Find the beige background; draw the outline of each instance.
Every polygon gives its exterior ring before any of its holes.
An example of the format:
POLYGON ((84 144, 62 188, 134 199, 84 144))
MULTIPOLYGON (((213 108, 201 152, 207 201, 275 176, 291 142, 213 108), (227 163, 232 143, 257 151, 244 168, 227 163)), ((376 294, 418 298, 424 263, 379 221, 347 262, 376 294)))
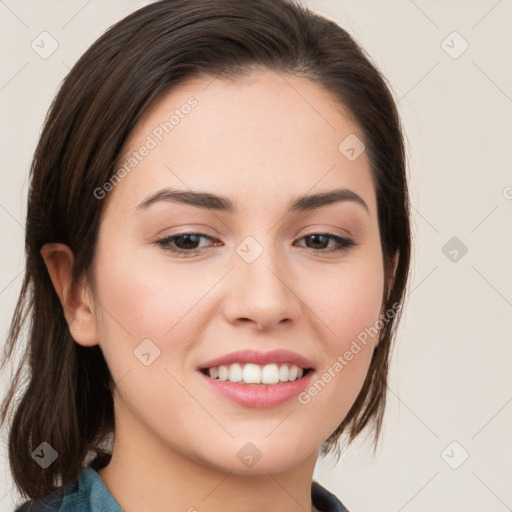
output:
MULTIPOLYGON (((363 438, 350 446, 336 467, 331 458, 318 463, 314 476, 355 512, 512 511, 512 338, 511 333, 512 303, 512 148, 512 2, 508 0, 453 1, 396 0, 384 2, 365 0, 310 0, 302 2, 342 25, 362 44, 389 80, 398 103, 407 135, 415 244, 410 294, 394 352, 384 436, 375 459, 363 438), (461 258, 461 244, 468 248, 461 258)), ((0 330, 4 341, 21 282, 23 266, 23 232, 29 163, 47 110, 59 84, 78 57, 106 28, 145 3, 132 0, 76 0, 58 1, 0 0, 0 30, 2 61, 0 68, 1 150, 0 193, 0 330), (59 43, 56 51, 44 60, 31 47, 31 43, 45 30, 59 43)), ((19 498, 13 489, 6 458, 4 431, 0 451, 0 511, 12 511, 19 498)), ((0 383, 4 391, 8 376, 2 376, 0 383)))

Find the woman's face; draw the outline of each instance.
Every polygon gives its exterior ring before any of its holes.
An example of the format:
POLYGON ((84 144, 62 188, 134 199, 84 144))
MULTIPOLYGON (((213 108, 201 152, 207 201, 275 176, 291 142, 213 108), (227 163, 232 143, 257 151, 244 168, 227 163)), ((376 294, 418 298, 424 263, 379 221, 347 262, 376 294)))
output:
POLYGON ((359 144, 363 135, 322 87, 302 78, 262 71, 238 82, 212 78, 192 80, 159 99, 138 123, 123 151, 118 167, 128 164, 114 185, 108 184, 101 190, 108 190, 94 263, 96 290, 94 309, 98 340, 116 384, 116 433, 132 451, 159 459, 172 453, 231 472, 285 471, 317 456, 318 448, 346 416, 363 384, 377 337, 360 336, 380 318, 384 281, 375 194, 366 153, 359 144), (266 383, 293 378, 302 371, 303 377, 293 382, 252 384, 213 379, 205 366, 223 379, 260 379, 261 372, 266 383), (319 194, 318 200, 297 199, 319 194), (237 351, 252 351, 245 358, 237 351))

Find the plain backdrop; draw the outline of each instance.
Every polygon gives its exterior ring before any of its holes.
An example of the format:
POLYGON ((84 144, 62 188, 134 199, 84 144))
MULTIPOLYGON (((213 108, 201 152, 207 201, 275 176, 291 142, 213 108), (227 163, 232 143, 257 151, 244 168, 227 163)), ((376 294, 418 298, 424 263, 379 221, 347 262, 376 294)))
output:
MULTIPOLYGON (((414 245, 410 292, 394 350, 383 438, 375 458, 366 439, 358 439, 345 452, 336 466, 332 458, 318 461, 314 477, 337 495, 352 512, 443 512, 500 512, 512 509, 512 335, 512 156, 512 2, 508 0, 451 1, 401 0, 310 0, 301 2, 346 28, 366 50, 389 82, 398 104, 406 132, 412 206, 414 245)), ((147 2, 131 0, 77 0, 57 1, 0 0, 1 65, 0 69, 1 153, 0 192, 0 331, 3 344, 22 280, 25 207, 29 164, 47 111, 62 79, 86 48, 111 25, 147 2), (42 55, 32 48, 45 31, 58 45, 50 56, 42 55)), ((12 484, 7 462, 4 430, 0 452, 0 511, 12 511, 20 499, 12 484)), ((3 374, 0 387, 4 393, 9 376, 3 374)))

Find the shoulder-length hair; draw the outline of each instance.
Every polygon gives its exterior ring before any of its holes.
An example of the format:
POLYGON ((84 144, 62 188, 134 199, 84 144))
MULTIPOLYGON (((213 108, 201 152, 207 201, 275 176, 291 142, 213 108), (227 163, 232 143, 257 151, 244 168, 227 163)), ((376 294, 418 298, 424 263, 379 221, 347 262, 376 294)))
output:
POLYGON ((21 343, 24 326, 27 322, 27 346, 2 405, 1 424, 14 404, 8 440, 9 461, 15 484, 23 494, 37 500, 74 480, 88 459, 97 470, 106 465, 110 456, 107 440, 114 433, 113 385, 110 372, 99 346, 85 347, 74 342, 40 251, 44 243, 66 243, 74 253, 73 281, 90 275, 104 202, 93 192, 114 176, 121 149, 141 116, 158 97, 191 78, 202 76, 238 78, 257 67, 300 76, 320 84, 342 104, 362 132, 376 192, 385 277, 391 275, 393 254, 399 250, 399 261, 393 284, 384 286, 383 307, 396 313, 384 325, 362 389, 343 421, 322 445, 322 456, 334 451, 343 432, 348 434, 349 443, 368 425, 374 426, 374 447, 378 442, 385 405, 390 350, 405 293, 410 261, 410 227, 404 140, 396 105, 385 80, 366 53, 343 28, 291 0, 162 0, 141 8, 112 26, 84 53, 65 78, 49 110, 31 165, 25 240, 26 270, 4 351, 2 367, 13 358, 14 349, 21 343), (58 453, 57 459, 44 470, 30 455, 44 441, 58 453), (29 374, 18 401, 13 400, 22 386, 23 370, 28 365, 29 374))

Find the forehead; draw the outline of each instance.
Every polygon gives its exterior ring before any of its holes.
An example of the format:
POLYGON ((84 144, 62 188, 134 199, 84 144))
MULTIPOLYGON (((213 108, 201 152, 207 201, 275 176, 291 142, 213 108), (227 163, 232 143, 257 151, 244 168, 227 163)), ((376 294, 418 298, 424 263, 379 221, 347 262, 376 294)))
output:
POLYGON ((117 182, 110 201, 134 208, 150 193, 164 186, 193 190, 206 190, 224 195, 244 196, 247 200, 272 197, 278 202, 281 198, 288 204, 290 195, 304 194, 310 190, 346 187, 363 196, 371 209, 376 205, 368 160, 365 152, 352 161, 339 148, 348 136, 363 140, 360 130, 337 99, 320 85, 304 78, 263 70, 236 80, 210 77, 196 78, 184 83, 159 97, 144 114, 130 135, 118 159, 118 169, 124 168, 123 178, 117 182))

